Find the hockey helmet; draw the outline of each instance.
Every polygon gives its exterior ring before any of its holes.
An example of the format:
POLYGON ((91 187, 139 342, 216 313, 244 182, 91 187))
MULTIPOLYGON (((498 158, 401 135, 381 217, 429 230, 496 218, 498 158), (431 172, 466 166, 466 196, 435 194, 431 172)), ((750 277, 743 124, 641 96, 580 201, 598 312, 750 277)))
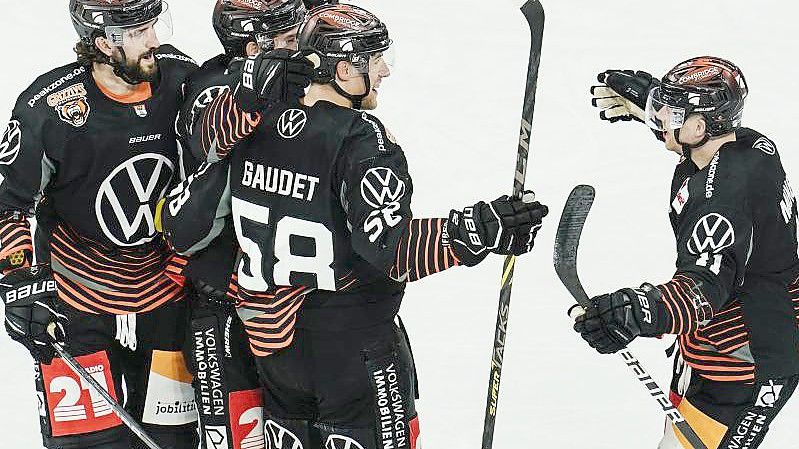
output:
POLYGON ((158 25, 157 30, 159 40, 165 39, 171 35, 172 27, 167 3, 162 0, 70 0, 69 7, 73 24, 81 40, 92 46, 94 37, 105 36, 114 45, 121 46, 127 36, 126 31, 132 28, 152 22, 158 25))
POLYGON ((737 66, 727 60, 710 56, 703 56, 690 59, 679 64, 668 72, 662 79, 660 85, 650 92, 647 102, 646 112, 647 122, 651 128, 660 131, 668 129, 678 130, 691 114, 701 114, 707 124, 706 137, 716 137, 730 132, 740 126, 745 99, 748 94, 748 87, 742 72, 737 66))
POLYGON ((274 37, 291 29, 301 24, 305 18, 307 10, 301 0, 217 0, 213 15, 213 26, 217 35, 225 50, 230 55, 243 55, 245 45, 250 41, 256 41, 263 50, 267 51, 274 48, 274 37))

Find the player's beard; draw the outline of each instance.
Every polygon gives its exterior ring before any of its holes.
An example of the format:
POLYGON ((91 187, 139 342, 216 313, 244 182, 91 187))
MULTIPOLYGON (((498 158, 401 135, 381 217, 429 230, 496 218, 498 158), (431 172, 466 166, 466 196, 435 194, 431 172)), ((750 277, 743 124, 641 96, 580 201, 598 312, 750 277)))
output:
POLYGON ((120 51, 115 52, 112 57, 118 65, 119 69, 131 80, 142 82, 153 82, 157 80, 158 74, 158 66, 157 61, 154 55, 156 48, 153 48, 141 54, 135 59, 131 59, 130 56, 120 51), (151 61, 145 61, 145 58, 151 59, 151 61))

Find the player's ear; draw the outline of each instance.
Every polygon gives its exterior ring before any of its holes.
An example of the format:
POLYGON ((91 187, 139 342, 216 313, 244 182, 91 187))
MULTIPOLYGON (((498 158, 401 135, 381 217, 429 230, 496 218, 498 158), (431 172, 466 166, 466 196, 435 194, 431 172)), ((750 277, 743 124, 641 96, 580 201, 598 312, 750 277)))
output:
POLYGON ((257 43, 254 41, 250 41, 246 44, 245 49, 245 54, 247 57, 252 56, 259 54, 261 50, 257 43))
POLYGON ((113 53, 113 48, 109 43, 107 38, 98 36, 94 41, 95 47, 101 52, 107 56, 111 57, 113 53))
POLYGON ((697 121, 695 129, 696 134, 699 138, 703 138, 705 135, 707 131, 707 126, 706 121, 704 117, 700 117, 697 121))
POLYGON ((353 75, 355 72, 354 68, 350 62, 341 60, 336 65, 336 77, 343 81, 347 81, 353 78, 353 75))

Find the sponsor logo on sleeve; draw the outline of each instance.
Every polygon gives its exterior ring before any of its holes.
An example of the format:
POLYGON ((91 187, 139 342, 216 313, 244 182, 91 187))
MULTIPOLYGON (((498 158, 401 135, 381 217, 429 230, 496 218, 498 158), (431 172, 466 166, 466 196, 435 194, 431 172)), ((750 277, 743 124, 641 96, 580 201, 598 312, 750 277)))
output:
POLYGON ((733 226, 727 218, 717 213, 711 213, 704 216, 698 221, 694 227, 692 235, 687 244, 689 250, 692 254, 697 255, 701 253, 718 253, 735 243, 735 235, 733 226))
POLYGON ((83 126, 87 121, 91 110, 87 98, 87 92, 83 83, 77 83, 59 91, 48 95, 47 100, 48 106, 53 107, 61 120, 77 128, 83 126))
POLYGON ((19 153, 21 146, 22 134, 19 120, 11 120, 6 129, 0 142, 0 165, 10 165, 15 161, 19 153))
POLYGON ((227 430, 225 426, 215 426, 203 425, 204 440, 208 449, 230 449, 228 442, 227 430))
POLYGON ((369 215, 364 223, 364 230, 369 236, 369 240, 374 243, 384 230, 386 226, 393 228, 401 221, 402 217, 396 213, 402 208, 400 202, 406 193, 406 183, 398 177, 392 169, 385 167, 376 167, 367 171, 362 178, 360 188, 362 197, 367 204, 375 209, 369 215))
POLYGON ((776 148, 773 142, 768 139, 769 138, 763 137, 758 138, 753 145, 753 148, 757 149, 764 153, 768 155, 772 155, 776 154, 776 148))
POLYGON ((283 112, 277 122, 277 128, 279 135, 285 139, 291 139, 297 137, 303 130, 307 122, 307 115, 303 110, 297 109, 289 109, 283 112))
POLYGON ((790 184, 786 178, 783 184, 783 196, 779 204, 781 212, 786 224, 788 224, 792 218, 794 213, 794 204, 796 200, 791 188, 790 184))

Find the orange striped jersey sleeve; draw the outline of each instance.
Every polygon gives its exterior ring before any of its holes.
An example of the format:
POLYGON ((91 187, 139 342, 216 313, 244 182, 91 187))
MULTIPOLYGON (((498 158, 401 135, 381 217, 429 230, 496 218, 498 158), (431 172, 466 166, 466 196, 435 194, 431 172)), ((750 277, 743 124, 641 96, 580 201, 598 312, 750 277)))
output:
POLYGON ((714 313, 713 308, 701 288, 701 283, 697 283, 689 276, 678 274, 667 283, 657 286, 660 292, 671 322, 667 327, 669 334, 687 334, 695 331, 708 322, 712 318, 714 313))
POLYGON ((194 131, 200 133, 199 144, 209 161, 214 161, 225 158, 230 151, 237 143, 250 135, 255 129, 261 119, 261 115, 257 113, 251 114, 244 111, 234 101, 233 95, 229 90, 219 94, 203 112, 202 125, 199 130, 194 131))
POLYGON ((406 231, 400 240, 397 248, 395 264, 390 268, 390 277, 399 281, 416 281, 430 275, 461 264, 455 256, 449 244, 446 230, 447 220, 443 218, 430 218, 426 219, 410 219, 406 231))
POLYGON ((28 255, 32 254, 33 250, 30 228, 27 218, 21 212, 6 212, 0 218, 0 261, 4 261, 0 266, 4 266, 8 269, 18 268, 24 266, 30 262, 28 255))

